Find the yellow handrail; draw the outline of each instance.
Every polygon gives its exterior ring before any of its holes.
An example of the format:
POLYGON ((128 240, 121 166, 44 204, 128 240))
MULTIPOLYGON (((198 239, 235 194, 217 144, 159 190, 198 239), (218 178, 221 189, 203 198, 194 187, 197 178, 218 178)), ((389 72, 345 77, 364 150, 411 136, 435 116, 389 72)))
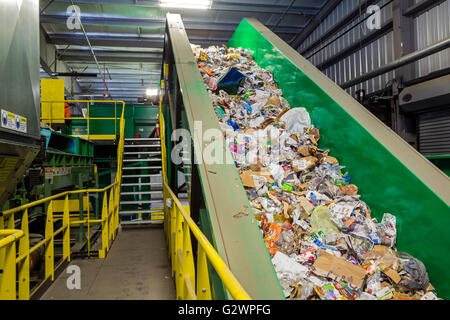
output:
MULTIPOLYGON (((175 220, 180 221, 176 224, 179 225, 183 222, 187 223, 190 230, 197 240, 199 245, 204 251, 209 261, 216 271, 223 283, 234 299, 239 300, 250 300, 250 297, 235 277, 206 237, 199 228, 186 211, 179 200, 170 188, 166 182, 164 182, 164 189, 169 194, 168 198, 174 202, 177 210, 176 214, 181 214, 182 218, 175 216, 175 220)), ((176 233, 181 232, 181 228, 177 228, 176 233)))
POLYGON ((87 103, 87 113, 86 117, 60 117, 52 118, 53 112, 50 112, 50 118, 41 118, 41 121, 47 123, 51 124, 55 122, 70 120, 87 120, 87 135, 70 135, 76 137, 86 137, 87 139, 98 140, 106 140, 115 139, 117 134, 117 126, 116 121, 114 121, 114 135, 102 134, 104 135, 94 135, 89 133, 90 129, 90 121, 93 120, 117 120, 117 103, 123 103, 123 101, 99 100, 41 100, 41 103, 63 103, 67 102, 78 103, 87 103), (114 111, 115 117, 90 117, 90 102, 100 103, 107 103, 109 104, 114 103, 114 111))
MULTIPOLYGON (((209 276, 207 265, 207 259, 209 260, 233 299, 240 300, 250 300, 251 298, 227 266, 209 241, 189 215, 187 211, 189 207, 184 207, 169 186, 167 176, 167 158, 165 140, 165 122, 162 110, 162 92, 160 98, 159 118, 162 160, 163 179, 164 213, 165 217, 164 228, 169 249, 169 257, 171 261, 172 273, 175 279, 177 298, 180 299, 191 300, 195 299, 208 300, 212 298, 209 276), (197 254, 197 268, 195 268, 191 240, 191 232, 198 241, 197 254), (169 198, 176 205, 168 204, 169 198)), ((165 88, 163 79, 161 82, 161 89, 165 88)))
POLYGON ((11 229, 13 230, 7 229, 5 230, 0 230, 0 237, 5 237, 5 238, 0 240, 0 248, 9 244, 16 241, 24 235, 24 234, 22 230, 11 229))
MULTIPOLYGON (((5 237, 0 240, 0 267, 3 271, 0 280, 0 299, 16 299, 27 300, 47 280, 54 281, 54 238, 62 233, 63 257, 59 264, 70 261, 70 225, 87 224, 89 230, 90 224, 97 223, 101 224, 101 241, 102 247, 98 252, 98 258, 104 258, 108 252, 111 244, 115 239, 119 223, 120 188, 122 173, 122 157, 124 145, 125 119, 125 105, 124 101, 82 100, 68 100, 79 102, 93 102, 122 103, 122 113, 120 119, 120 134, 117 152, 117 171, 114 183, 104 188, 98 189, 82 189, 63 192, 40 200, 1 212, 0 217, 0 237, 5 237), (69 204, 69 194, 88 194, 93 193, 103 193, 103 200, 100 219, 90 219, 89 202, 88 200, 86 211, 81 200, 82 212, 88 211, 87 219, 75 220, 70 221, 69 204), (45 238, 30 248, 28 224, 28 209, 48 202, 45 229, 45 238), (45 280, 30 291, 30 255, 41 247, 45 249, 45 280), (64 197, 64 208, 62 216, 62 226, 55 231, 53 223, 57 220, 61 220, 61 216, 54 217, 54 200, 64 197), (15 217, 16 213, 21 213, 21 229, 15 229, 15 217), (18 242, 18 250, 16 250, 16 242, 18 242), (7 229, 3 229, 6 223, 7 229)), ((88 230, 88 254, 90 254, 90 234, 88 230)))

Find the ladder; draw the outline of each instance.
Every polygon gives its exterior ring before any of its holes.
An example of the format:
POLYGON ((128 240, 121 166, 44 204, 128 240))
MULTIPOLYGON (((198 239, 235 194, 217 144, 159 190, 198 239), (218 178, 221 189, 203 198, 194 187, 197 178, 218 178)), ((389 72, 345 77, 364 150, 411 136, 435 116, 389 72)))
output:
POLYGON ((122 179, 120 195, 120 203, 119 216, 121 225, 131 225, 160 224, 164 222, 163 201, 163 188, 161 143, 160 138, 130 138, 124 140, 124 148, 122 164, 122 179))

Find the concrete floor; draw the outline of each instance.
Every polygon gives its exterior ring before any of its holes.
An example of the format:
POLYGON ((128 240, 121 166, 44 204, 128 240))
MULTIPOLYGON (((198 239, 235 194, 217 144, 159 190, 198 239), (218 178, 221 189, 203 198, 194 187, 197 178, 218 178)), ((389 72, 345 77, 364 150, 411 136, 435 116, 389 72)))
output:
POLYGON ((68 290, 66 282, 69 276, 67 269, 63 271, 41 298, 41 300, 57 299, 62 300, 101 300, 105 299, 118 300, 157 300, 175 299, 175 292, 174 283, 171 277, 169 260, 162 227, 146 227, 144 228, 124 228, 114 242, 110 251, 105 259, 81 259, 73 260, 69 265, 79 265, 81 273, 81 289, 68 290))

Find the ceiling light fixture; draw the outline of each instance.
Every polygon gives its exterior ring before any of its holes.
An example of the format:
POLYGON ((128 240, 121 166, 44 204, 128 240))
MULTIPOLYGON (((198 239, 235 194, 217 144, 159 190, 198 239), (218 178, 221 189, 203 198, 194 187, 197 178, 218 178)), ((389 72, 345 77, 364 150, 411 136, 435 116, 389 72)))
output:
POLYGON ((158 89, 156 88, 152 88, 154 89, 147 89, 146 91, 146 95, 150 97, 151 96, 156 96, 158 93, 158 89))
POLYGON ((211 8, 212 2, 212 0, 160 0, 160 7, 178 8, 199 9, 207 9, 211 8))

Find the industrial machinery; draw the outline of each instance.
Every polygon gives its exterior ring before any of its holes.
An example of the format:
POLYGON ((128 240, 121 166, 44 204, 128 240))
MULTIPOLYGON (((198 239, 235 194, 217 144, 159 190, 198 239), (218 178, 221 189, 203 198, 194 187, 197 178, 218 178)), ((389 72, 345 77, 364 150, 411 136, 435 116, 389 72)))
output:
MULTIPOLYGON (((450 297, 450 274, 446 267, 450 258, 444 254, 450 244, 447 227, 450 222, 450 182, 448 177, 331 80, 323 74, 271 31, 255 19, 244 19, 226 46, 235 48, 240 47, 251 50, 256 61, 261 67, 271 71, 283 94, 292 106, 301 106, 307 109, 315 126, 319 128, 322 136, 318 147, 334 150, 336 156, 352 175, 352 181, 361 188, 362 199, 371 207, 374 218, 380 219, 384 212, 391 212, 396 215, 398 223, 398 250, 409 252, 425 263, 432 283, 442 297, 450 297)), ((253 299, 281 299, 283 295, 268 254, 237 171, 234 164, 210 164, 200 161, 177 165, 171 162, 171 154, 174 144, 170 138, 173 130, 182 128, 188 130, 194 138, 190 141, 193 155, 196 150, 209 144, 194 137, 195 121, 201 121, 202 126, 197 133, 197 138, 209 129, 220 129, 209 96, 194 59, 188 38, 179 15, 168 14, 162 76, 163 101, 162 108, 166 125, 168 180, 172 189, 177 190, 180 171, 187 183, 191 215, 214 245, 222 258, 253 299)), ((213 270, 211 270, 215 299, 227 298, 227 294, 213 270)), ((224 154, 229 152, 227 145, 221 143, 224 154)))
POLYGON ((1 1, 0 6, 0 17, 3 23, 11 27, 0 32, 0 41, 2 45, 0 49, 0 107, 1 111, 0 138, 0 208, 15 191, 17 185, 39 151, 41 143, 39 119, 40 115, 39 100, 39 5, 36 1, 26 0, 18 2, 12 1, 1 1))
MULTIPOLYGON (((152 223, 154 208, 139 205, 154 203, 153 192, 164 190, 163 210, 172 266, 181 266, 175 259, 193 258, 193 251, 172 250, 181 242, 206 242, 203 233, 221 257, 206 265, 205 251, 198 251, 197 262, 203 259, 213 299, 229 299, 232 295, 214 265, 224 264, 222 271, 227 266, 252 299, 284 299, 283 293, 236 168, 234 164, 208 163, 194 156, 198 150, 207 147, 211 141, 196 138, 209 129, 220 129, 212 104, 193 55, 190 43, 179 15, 167 14, 161 82, 160 120, 163 140, 159 143, 147 119, 156 117, 137 107, 124 106, 119 110, 106 106, 96 117, 114 117, 114 132, 92 132, 89 123, 73 120, 65 134, 39 128, 38 75, 29 76, 26 94, 16 90, 23 87, 25 76, 17 77, 21 72, 9 70, 8 63, 3 63, 0 77, 8 90, 1 93, 0 105, 6 112, 6 123, 0 129, 0 207, 10 198, 16 205, 37 199, 42 192, 49 194, 69 189, 80 199, 69 199, 69 193, 63 195, 65 200, 50 199, 51 210, 42 202, 42 216, 51 214, 45 225, 45 248, 53 254, 54 240, 62 242, 60 255, 65 264, 70 259, 73 230, 80 224, 77 240, 81 243, 87 227, 90 236, 90 223, 98 223, 102 241, 98 256, 104 258, 118 229, 120 213, 132 216, 126 221, 130 224, 146 218, 152 223), (177 165, 171 158, 176 142, 171 139, 175 129, 184 129, 191 133, 189 161, 177 165), (188 206, 183 215, 191 230, 195 230, 196 240, 189 231, 180 236, 187 228, 179 216, 167 225, 168 211, 174 212, 184 206, 178 199, 187 193, 188 206), (96 163, 101 163, 111 185, 102 189, 79 190, 96 182, 96 163), (88 136, 96 134, 113 136, 96 144, 73 135, 88 136), (152 190, 151 175, 162 172, 163 189, 152 190), (57 224, 53 230, 53 211, 60 213, 57 224), (93 221, 91 216, 99 207, 101 211, 93 221), (80 203, 72 211, 70 200, 80 203), (150 164, 151 155, 162 156, 150 164), (59 200, 63 210, 53 210, 59 200), (71 213, 79 209, 75 222, 71 213), (113 148, 117 153, 115 158, 108 149, 113 148), (102 145, 103 151, 92 151, 102 145), (199 129, 196 125, 199 121, 203 124, 199 129), (55 167, 62 173, 55 175, 55 167), (60 239, 53 239, 57 231, 60 239), (115 121, 121 113, 120 123, 115 121), (93 154, 104 156, 96 159, 93 154), (89 192, 98 194, 96 199, 89 192)), ((450 223, 450 183, 448 177, 266 27, 254 19, 243 19, 227 46, 250 49, 259 66, 273 71, 275 79, 292 106, 305 106, 322 134, 319 147, 331 149, 352 174, 352 181, 359 186, 363 199, 372 209, 374 217, 380 219, 384 212, 392 212, 398 219, 398 250, 409 252, 425 263, 432 283, 441 297, 450 298, 450 273, 446 267, 450 262, 450 257, 444 254, 450 244, 447 227, 450 223)), ((18 51, 16 46, 11 47, 12 55, 0 49, 2 61, 6 59, 10 66, 37 66, 37 38, 16 36, 16 41, 34 49, 18 51), (27 58, 36 64, 23 63, 27 58), (35 52, 29 58, 26 53, 35 52)), ((24 0, 22 6, 29 5, 15 16, 16 4, 1 4, 1 11, 28 22, 21 25, 38 31, 37 4, 24 0)), ((45 280, 53 280, 53 257, 46 257, 45 280)), ((28 218, 28 208, 9 214, 9 230, 15 214, 28 218)), ((220 149, 231 158, 228 147, 217 140, 220 149)), ((16 274, 10 282, 15 289, 16 274)), ((178 289, 179 274, 175 274, 178 289)), ((31 67, 23 72, 29 75, 31 67)), ((87 122, 92 114, 88 111, 87 122)))

